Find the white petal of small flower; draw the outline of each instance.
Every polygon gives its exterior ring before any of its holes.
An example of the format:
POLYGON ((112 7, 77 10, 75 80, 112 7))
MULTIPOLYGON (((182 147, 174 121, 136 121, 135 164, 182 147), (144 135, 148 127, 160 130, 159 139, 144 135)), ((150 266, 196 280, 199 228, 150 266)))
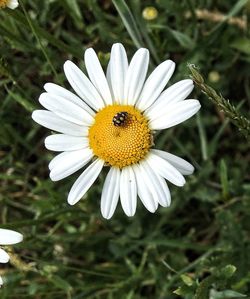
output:
POLYGON ((191 99, 175 103, 171 105, 168 105, 162 109, 160 115, 155 119, 149 122, 149 125, 152 130, 160 130, 168 128, 176 125, 182 122, 183 122, 195 114, 199 110, 201 106, 199 102, 199 101, 191 99))
POLYGON ((69 136, 71 135, 61 134, 54 134, 45 138, 45 147, 50 150, 55 151, 73 151, 83 149, 89 147, 89 141, 87 137, 69 136))
POLYGON ((70 84, 77 94, 91 107, 97 111, 103 108, 104 106, 104 102, 102 98, 96 89, 87 77, 75 64, 70 61, 66 61, 64 65, 64 71, 67 78, 70 84))
POLYGON ((154 213, 156 210, 158 206, 158 203, 154 198, 148 186, 148 181, 151 179, 147 177, 147 173, 144 172, 144 171, 139 165, 135 164, 136 165, 132 165, 136 178, 137 185, 138 191, 138 195, 143 204, 149 212, 154 213))
POLYGON ((120 172, 119 168, 113 167, 112 166, 105 180, 102 192, 101 199, 101 212, 104 218, 109 219, 112 217, 117 205, 119 199, 120 189, 120 172))
POLYGON ((135 104, 139 96, 145 80, 148 68, 149 58, 149 52, 147 49, 141 48, 134 54, 128 68, 126 76, 124 88, 125 104, 131 105, 135 104))
POLYGON ((158 97, 168 82, 171 77, 173 73, 175 68, 175 64, 172 60, 167 60, 163 62, 157 67, 155 69, 148 78, 145 83, 140 96, 137 102, 136 101, 136 106, 142 111, 146 109, 151 105, 154 103, 154 102, 158 97))
POLYGON ((0 263, 7 263, 9 260, 9 256, 4 250, 0 248, 0 263))
POLYGON ((122 168, 120 182, 120 196, 122 207, 126 215, 130 217, 134 215, 136 210, 137 200, 137 188, 135 175, 133 170, 131 166, 122 168))
POLYGON ((16 0, 9 0, 6 5, 7 5, 7 7, 11 8, 9 9, 14 9, 18 7, 19 5, 18 1, 16 0))
POLYGON ((104 73, 98 58, 95 52, 92 48, 90 48, 85 51, 84 60, 85 58, 85 64, 89 77, 96 88, 99 92, 103 99, 106 105, 111 105, 112 103, 112 98, 108 84, 107 80, 104 73))
POLYGON ((176 168, 181 174, 186 175, 191 175, 194 171, 194 167, 190 163, 183 159, 177 156, 164 151, 154 149, 150 151, 157 155, 166 160, 176 168))
POLYGON ((22 241, 23 239, 23 235, 15 231, 7 229, 1 229, 0 227, 0 245, 11 245, 16 244, 22 241))
MULTIPOLYGON (((0 229, 0 245, 12 245, 20 242, 24 239, 23 238, 22 234, 19 233, 12 230, 4 229, 0 229)), ((4 250, 0 248, 0 263, 7 263, 9 260, 9 256, 4 250)))
POLYGON ((151 107, 149 107, 145 112, 145 114, 151 121, 158 118, 158 116, 165 107, 173 103, 176 103, 184 100, 192 91, 194 87, 193 81, 190 79, 185 79, 174 84, 161 93, 161 94, 151 107))
POLYGON ((177 186, 183 186, 185 183, 185 179, 181 173, 167 161, 163 159, 159 156, 158 155, 151 152, 148 154, 147 161, 153 170, 154 169, 158 174, 177 186))
POLYGON ((45 110, 37 110, 32 113, 32 117, 34 121, 43 126, 52 130, 62 133, 75 136, 87 136, 88 134, 88 127, 84 126, 81 126, 68 121, 61 118, 52 112, 45 110))
POLYGON ((71 206, 72 205, 76 204, 85 194, 92 185, 99 175, 103 167, 104 163, 101 159, 97 159, 86 169, 84 171, 75 182, 72 187, 69 193, 68 198, 68 202, 71 206))
POLYGON ((56 95, 65 99, 66 100, 70 101, 75 104, 87 111, 90 115, 94 117, 95 116, 95 112, 80 98, 68 90, 56 84, 52 83, 46 83, 44 86, 44 88, 49 94, 56 95))
POLYGON ((85 110, 77 105, 59 96, 47 93, 42 93, 39 98, 39 102, 47 109, 53 112, 60 117, 64 119, 74 123, 80 125, 90 126, 94 122, 94 118, 85 110))
POLYGON ((88 149, 84 149, 75 151, 65 152, 64 156, 60 156, 60 160, 57 155, 50 163, 51 170, 50 175, 51 180, 53 181, 57 181, 62 179, 74 173, 80 169, 84 166, 92 159, 93 155, 93 154, 92 150, 87 148, 88 149))
POLYGON ((3 280, 1 276, 0 277, 0 288, 3 284, 3 280))
POLYGON ((127 57, 126 52, 122 44, 118 43, 117 43, 112 46, 112 47, 109 66, 110 68, 110 80, 114 97, 114 101, 117 103, 121 104, 125 104, 124 89, 124 82, 125 80, 128 67, 128 61, 127 57))

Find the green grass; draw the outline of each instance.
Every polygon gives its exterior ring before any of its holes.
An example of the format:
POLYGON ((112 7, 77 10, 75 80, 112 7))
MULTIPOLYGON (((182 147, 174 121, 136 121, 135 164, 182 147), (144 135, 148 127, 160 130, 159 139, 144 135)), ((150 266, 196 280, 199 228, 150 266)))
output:
POLYGON ((8 227, 24 234, 24 242, 12 247, 12 265, 0 265, 0 274, 6 278, 6 283, 0 291, 0 299, 13 298, 59 299, 64 298, 111 299, 115 298, 137 299, 141 298, 158 299, 170 299, 174 298, 199 299, 241 298, 240 293, 250 297, 250 204, 249 141, 197 87, 192 96, 201 100, 202 108, 198 115, 180 125, 162 132, 157 137, 155 142, 158 147, 187 159, 195 165, 196 170, 183 189, 171 185, 172 203, 170 208, 161 208, 152 215, 139 204, 134 218, 127 218, 119 207, 110 221, 102 219, 99 206, 104 175, 102 175, 88 193, 87 197, 71 208, 66 201, 67 193, 80 172, 57 183, 51 182, 48 176, 48 162, 55 155, 44 148, 43 141, 49 132, 32 121, 30 112, 40 107, 37 100, 46 82, 54 82, 68 87, 62 67, 65 60, 71 59, 83 68, 83 52, 88 47, 95 47, 105 68, 113 42, 123 42, 130 59, 138 46, 145 46, 151 50, 151 70, 161 61, 168 58, 172 59, 178 64, 172 83, 191 75, 186 63, 196 64, 207 83, 220 93, 236 107, 241 115, 249 117, 250 99, 250 34, 236 25, 195 18, 195 9, 217 10, 229 17, 249 17, 250 1, 229 1, 195 0, 175 1, 166 0, 150 1, 95 1, 88 0, 32 1, 22 0, 22 5, 14 11, 7 9, 0 11, 0 217, 1 227, 8 227), (152 21, 142 20, 142 9, 152 4, 158 11, 158 17, 152 21), (215 71, 217 76, 216 82, 212 79, 215 71))

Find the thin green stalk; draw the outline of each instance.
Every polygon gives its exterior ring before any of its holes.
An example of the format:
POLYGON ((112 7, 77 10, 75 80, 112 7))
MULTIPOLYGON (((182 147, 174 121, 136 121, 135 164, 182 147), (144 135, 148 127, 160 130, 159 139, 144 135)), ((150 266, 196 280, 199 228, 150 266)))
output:
POLYGON ((213 103, 217 105, 220 110, 228 117, 229 117, 233 124, 238 127, 241 132, 243 133, 246 138, 250 138, 250 120, 240 114, 237 110, 235 106, 231 104, 229 100, 227 100, 221 95, 216 92, 213 88, 208 85, 204 83, 204 80, 202 76, 192 64, 188 65, 188 66, 191 72, 191 77, 199 88, 213 103))
POLYGON ((32 32, 37 40, 41 48, 43 54, 56 78, 57 81, 59 81, 58 75, 45 49, 42 44, 40 39, 36 32, 36 31, 33 25, 30 17, 28 13, 23 4, 22 0, 20 0, 20 6, 21 6, 28 23, 32 32))
POLYGON ((208 158, 207 142, 205 130, 203 124, 201 120, 200 113, 198 113, 196 118, 199 132, 200 138, 201 147, 202 157, 205 162, 208 158))

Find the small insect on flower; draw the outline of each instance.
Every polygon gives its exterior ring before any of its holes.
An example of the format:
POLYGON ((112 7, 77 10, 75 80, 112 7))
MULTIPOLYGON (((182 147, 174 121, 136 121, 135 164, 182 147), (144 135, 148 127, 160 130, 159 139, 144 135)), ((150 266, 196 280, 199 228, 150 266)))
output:
POLYGON ((125 125, 128 115, 128 113, 126 112, 118 112, 118 114, 117 112, 113 118, 113 124, 116 126, 121 126, 125 125))
POLYGON ((17 0, 0 0, 0 9, 3 8, 7 7, 11 9, 13 9, 17 8, 19 4, 17 0))
POLYGON ((195 114, 200 108, 200 102, 195 99, 185 99, 191 92, 194 86, 192 80, 186 79, 178 82, 164 90, 175 69, 175 63, 170 60, 163 61, 146 79, 149 62, 149 51, 144 48, 138 49, 129 63, 124 47, 119 43, 113 45, 107 70, 105 75, 95 51, 90 48, 85 51, 85 64, 88 77, 71 61, 64 62, 64 72, 76 95, 64 88, 53 83, 47 83, 44 87, 46 92, 42 93, 38 101, 48 110, 37 110, 33 112, 32 117, 37 123, 62 134, 52 134, 45 139, 46 148, 60 153, 49 162, 50 178, 54 181, 58 181, 72 174, 85 166, 86 168, 73 185, 68 196, 68 203, 74 205, 82 198, 93 184, 105 166, 110 167, 104 183, 101 198, 101 214, 108 219, 112 217, 120 199, 121 205, 126 215, 131 216, 135 215, 138 198, 149 211, 153 213, 157 210, 158 206, 169 207, 171 200, 171 196, 166 180, 177 186, 183 186, 185 182, 184 175, 189 175, 193 173, 194 169, 190 163, 181 158, 161 150, 154 149, 154 132, 172 127, 186 120, 195 114))

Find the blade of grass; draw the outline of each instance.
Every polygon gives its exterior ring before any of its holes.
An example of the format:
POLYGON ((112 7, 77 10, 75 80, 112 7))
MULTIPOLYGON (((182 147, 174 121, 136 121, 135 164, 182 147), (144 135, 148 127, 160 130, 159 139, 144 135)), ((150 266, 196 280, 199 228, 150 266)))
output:
POLYGON ((143 46, 143 43, 141 35, 135 20, 131 11, 124 0, 112 0, 112 1, 120 16, 124 25, 132 39, 136 47, 139 48, 143 46))
POLYGON ((45 58, 47 61, 52 71, 57 79, 58 83, 59 81, 58 75, 46 51, 42 44, 38 34, 37 33, 34 26, 33 27, 33 23, 22 1, 23 0, 20 0, 20 5, 23 11, 29 25, 31 30, 37 41, 45 58))
MULTIPOLYGON (((61 51, 72 54, 74 56, 80 59, 82 59, 82 53, 81 49, 79 52, 78 47, 75 46, 73 47, 66 44, 60 40, 56 38, 38 25, 35 21, 36 20, 32 20, 32 24, 37 34, 38 35, 42 38, 46 39, 49 43, 61 51)), ((18 22, 19 22, 21 27, 22 26, 28 27, 29 25, 26 19, 20 12, 16 11, 8 11, 7 13, 12 17, 18 22)))
POLYGON ((203 160, 206 161, 208 158, 207 141, 205 130, 201 119, 200 113, 197 113, 196 118, 198 128, 199 132, 201 147, 201 151, 203 160))

